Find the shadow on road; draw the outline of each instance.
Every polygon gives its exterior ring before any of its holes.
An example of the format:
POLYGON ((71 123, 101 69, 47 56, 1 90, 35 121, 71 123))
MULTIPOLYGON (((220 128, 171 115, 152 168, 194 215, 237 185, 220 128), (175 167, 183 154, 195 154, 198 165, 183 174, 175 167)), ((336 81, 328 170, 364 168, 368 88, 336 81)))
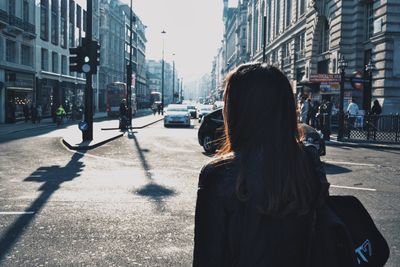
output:
POLYGON ((34 182, 43 183, 38 190, 42 192, 39 197, 32 202, 30 206, 25 209, 26 214, 19 216, 10 227, 6 230, 4 234, 0 239, 0 262, 23 234, 26 229, 35 217, 43 208, 50 197, 59 189, 61 184, 65 182, 70 181, 79 176, 81 171, 83 170, 84 164, 80 160, 84 154, 80 153, 75 153, 67 164, 63 167, 58 166, 58 165, 46 167, 40 167, 28 177, 23 180, 26 182, 34 182))
POLYGON ((128 129, 128 138, 133 140, 144 172, 146 177, 149 182, 144 186, 136 191, 136 193, 142 196, 147 197, 154 201, 156 206, 157 211, 161 212, 165 211, 164 199, 168 197, 172 196, 176 194, 175 190, 169 189, 161 185, 159 185, 153 180, 151 172, 151 168, 146 159, 144 152, 149 151, 146 149, 142 149, 134 133, 136 133, 128 129))
POLYGON ((325 162, 325 164, 326 174, 330 174, 332 175, 346 173, 352 172, 352 170, 347 168, 332 164, 328 163, 325 162))

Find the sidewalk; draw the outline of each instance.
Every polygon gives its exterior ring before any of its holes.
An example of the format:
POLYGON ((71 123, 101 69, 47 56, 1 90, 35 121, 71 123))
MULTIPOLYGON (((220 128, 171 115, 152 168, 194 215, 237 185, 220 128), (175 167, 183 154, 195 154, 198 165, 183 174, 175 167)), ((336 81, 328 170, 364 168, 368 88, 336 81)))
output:
MULTIPOLYGON (((62 141, 69 149, 76 150, 87 150, 95 148, 118 138, 123 136, 126 132, 119 130, 119 122, 118 118, 113 120, 107 120, 93 123, 93 141, 82 141, 82 133, 77 127, 73 126, 68 127, 63 133, 63 137, 62 141)), ((132 129, 140 129, 146 127, 159 121, 163 120, 163 115, 155 115, 143 113, 142 115, 137 114, 132 121, 132 129)))
POLYGON ((400 143, 397 144, 380 142, 367 141, 350 139, 346 139, 343 141, 338 141, 337 135, 338 134, 334 133, 330 135, 330 139, 329 141, 325 141, 327 146, 338 146, 357 147, 366 148, 379 149, 400 150, 400 143))
MULTIPOLYGON (((23 121, 19 121, 15 123, 11 124, 0 124, 0 136, 12 133, 29 130, 34 129, 38 129, 50 127, 54 127, 55 123, 53 122, 52 118, 45 118, 39 123, 33 124, 30 120, 26 123, 23 121)), ((151 109, 142 109, 137 112, 134 119, 151 114, 152 114, 151 109)), ((107 118, 107 112, 96 112, 93 117, 94 121, 107 118)), ((80 120, 64 120, 62 125, 78 124, 80 120)))

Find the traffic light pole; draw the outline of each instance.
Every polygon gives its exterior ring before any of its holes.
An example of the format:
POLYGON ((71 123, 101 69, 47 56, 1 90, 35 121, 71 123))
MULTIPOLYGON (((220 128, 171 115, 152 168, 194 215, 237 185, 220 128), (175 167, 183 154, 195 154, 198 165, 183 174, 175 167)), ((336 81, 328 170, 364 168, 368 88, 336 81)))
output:
MULTIPOLYGON (((93 70, 90 70, 86 75, 85 98, 85 117, 84 119, 88 126, 87 130, 82 131, 82 135, 83 141, 93 141, 93 97, 92 78, 92 74, 93 70)), ((87 40, 87 45, 92 39, 92 16, 93 18, 92 9, 92 0, 87 0, 87 13, 86 22, 87 26, 85 40, 87 40)))

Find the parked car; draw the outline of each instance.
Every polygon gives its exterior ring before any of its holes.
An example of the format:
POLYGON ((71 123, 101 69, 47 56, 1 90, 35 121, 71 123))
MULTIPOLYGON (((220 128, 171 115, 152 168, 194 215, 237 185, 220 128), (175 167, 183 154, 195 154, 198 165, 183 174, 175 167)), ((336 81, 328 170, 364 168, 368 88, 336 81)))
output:
POLYGON ((167 127, 171 125, 183 125, 189 127, 190 127, 191 123, 190 124, 191 118, 187 105, 179 104, 170 104, 166 109, 164 115, 164 126, 167 127))
POLYGON ((223 107, 224 106, 224 102, 222 101, 215 101, 213 105, 213 109, 215 109, 215 110, 223 107))
MULTIPOLYGON (((224 139, 223 123, 223 119, 222 108, 220 108, 204 116, 201 124, 198 131, 198 142, 203 148, 206 153, 214 153, 222 143, 224 139)), ((308 146, 313 147, 320 156, 324 156, 326 153, 325 141, 324 140, 321 133, 312 127, 305 124, 301 124, 301 128, 303 129, 304 139, 304 143, 308 146)))
POLYGON ((198 116, 198 119, 200 123, 202 118, 202 117, 210 113, 213 109, 213 105, 200 105, 198 108, 197 112, 198 116))
POLYGON ((190 113, 191 117, 192 118, 196 119, 197 117, 197 111, 195 105, 190 104, 189 106, 188 104, 188 109, 190 113))

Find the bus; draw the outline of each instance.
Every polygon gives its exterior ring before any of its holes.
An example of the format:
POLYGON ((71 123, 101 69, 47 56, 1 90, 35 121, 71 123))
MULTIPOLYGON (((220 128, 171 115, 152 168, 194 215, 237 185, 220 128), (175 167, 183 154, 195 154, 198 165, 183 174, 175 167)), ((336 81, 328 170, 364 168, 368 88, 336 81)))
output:
POLYGON ((154 91, 150 93, 150 106, 153 107, 153 105, 157 105, 157 106, 161 105, 161 93, 156 91, 154 91))
MULTIPOLYGON (((119 115, 119 109, 122 99, 126 99, 127 93, 127 88, 126 83, 120 82, 114 82, 107 85, 106 90, 107 112, 108 117, 118 117, 119 115)), ((136 96, 133 92, 134 92, 134 88, 132 88, 131 101, 132 113, 133 117, 135 115, 137 111, 137 107, 136 96)))

